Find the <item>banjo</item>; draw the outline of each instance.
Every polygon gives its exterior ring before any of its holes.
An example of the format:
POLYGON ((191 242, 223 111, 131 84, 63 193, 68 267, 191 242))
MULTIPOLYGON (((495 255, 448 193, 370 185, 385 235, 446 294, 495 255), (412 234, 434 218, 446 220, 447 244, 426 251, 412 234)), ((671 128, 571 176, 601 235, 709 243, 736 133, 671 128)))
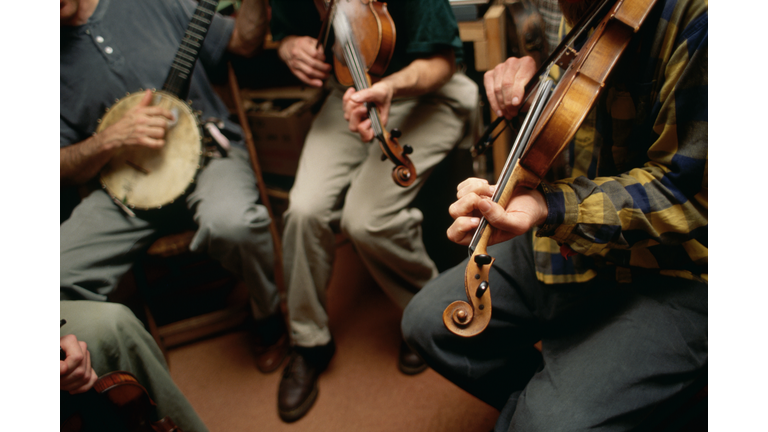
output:
MULTIPOLYGON (((169 204, 186 192, 192 184, 206 157, 204 150, 202 130, 198 116, 184 100, 188 94, 192 72, 219 0, 200 0, 185 33, 162 89, 154 92, 152 104, 172 111, 175 118, 166 131, 165 144, 160 150, 137 146, 125 147, 116 153, 100 172, 100 179, 103 187, 119 206, 131 214, 129 208, 143 210, 156 209, 169 204)), ((114 104, 100 120, 96 132, 100 132, 115 123, 140 102, 144 95, 143 91, 128 94, 114 104)))

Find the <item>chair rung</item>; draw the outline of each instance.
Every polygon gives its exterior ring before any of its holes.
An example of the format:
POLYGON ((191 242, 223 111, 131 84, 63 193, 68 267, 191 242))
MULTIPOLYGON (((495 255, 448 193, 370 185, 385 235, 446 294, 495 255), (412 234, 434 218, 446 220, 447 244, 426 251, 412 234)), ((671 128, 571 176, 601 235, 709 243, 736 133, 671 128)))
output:
POLYGON ((247 320, 249 313, 247 303, 240 307, 220 310, 186 319, 170 324, 158 327, 158 333, 165 347, 168 348, 236 327, 242 324, 247 320))

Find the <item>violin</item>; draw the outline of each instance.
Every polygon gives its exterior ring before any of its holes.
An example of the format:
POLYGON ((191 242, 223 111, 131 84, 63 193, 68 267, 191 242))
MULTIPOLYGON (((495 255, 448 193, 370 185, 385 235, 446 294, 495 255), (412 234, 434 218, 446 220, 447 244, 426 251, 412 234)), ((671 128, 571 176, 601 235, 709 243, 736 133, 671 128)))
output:
POLYGON ((79 398, 82 405, 88 405, 100 413, 92 417, 84 417, 81 413, 77 412, 62 423, 60 430, 64 432, 71 432, 93 430, 106 430, 111 428, 113 424, 118 423, 128 431, 133 432, 184 432, 167 416, 157 421, 151 421, 152 411, 155 405, 146 390, 138 381, 134 375, 124 371, 115 371, 102 376, 95 382, 93 388, 81 395, 69 396, 79 398))
MULTIPOLYGON (((338 81, 344 86, 353 86, 358 91, 371 87, 371 75, 381 77, 386 70, 394 52, 396 37, 396 29, 385 3, 369 0, 350 0, 339 2, 331 0, 326 9, 326 14, 318 41, 318 46, 325 46, 331 26, 334 31, 336 42, 334 46, 334 72, 338 81)), ((376 104, 368 103, 367 108, 372 128, 383 152, 382 161, 388 158, 395 164, 392 173, 393 180, 402 187, 407 187, 415 181, 417 175, 415 167, 408 156, 413 150, 412 146, 398 144, 401 133, 397 128, 387 132, 384 128, 376 104)))
MULTIPOLYGON (((547 173, 553 162, 571 140, 595 103, 615 65, 655 4, 656 0, 602 0, 595 4, 561 43, 536 74, 537 78, 526 85, 526 102, 532 97, 531 103, 501 174, 492 200, 505 208, 517 187, 535 189, 547 173), (567 69, 557 85, 547 76, 554 64, 567 69), (578 52, 574 45, 603 17, 578 52)), ((494 229, 483 217, 469 246, 470 257, 465 273, 465 289, 467 301, 459 300, 452 303, 444 310, 442 318, 449 331, 463 337, 472 337, 482 332, 490 321, 492 309, 489 274, 494 258, 488 254, 487 247, 494 229)), ((491 133, 504 117, 499 117, 483 135, 477 147, 484 148, 491 133)))
MULTIPOLYGON (((132 432, 184 432, 167 416, 156 422, 150 420, 152 411, 156 405, 146 390, 131 373, 123 371, 115 371, 99 377, 91 389, 82 394, 72 396, 62 390, 62 407, 67 403, 67 408, 61 408, 62 419, 60 432, 78 432, 96 430, 107 430, 115 427, 132 432), (84 418, 83 414, 76 410, 72 413, 68 413, 70 405, 87 406, 96 414, 84 418)), ((65 361, 66 353, 60 346, 60 359, 65 361)), ((60 319, 60 327, 67 323, 66 319, 60 319)))

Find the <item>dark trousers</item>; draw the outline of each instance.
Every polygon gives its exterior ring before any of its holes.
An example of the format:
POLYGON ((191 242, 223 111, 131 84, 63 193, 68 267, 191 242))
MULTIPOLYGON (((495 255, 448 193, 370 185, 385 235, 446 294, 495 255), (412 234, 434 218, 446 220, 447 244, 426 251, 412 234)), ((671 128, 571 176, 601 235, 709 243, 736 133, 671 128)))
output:
POLYGON ((631 284, 619 284, 607 278, 597 278, 587 283, 546 285, 537 280, 534 270, 531 238, 529 234, 490 248, 488 253, 496 258, 490 274, 490 288, 492 296, 492 319, 484 332, 472 338, 463 338, 450 333, 442 323, 442 312, 453 300, 466 299, 463 283, 466 262, 443 273, 420 291, 405 309, 402 324, 405 340, 417 350, 432 368, 462 388, 501 411, 495 431, 610 431, 631 430, 642 424, 660 403, 670 399, 693 382, 705 370, 707 361, 707 284, 656 275, 635 278, 631 284), (540 339, 543 347, 541 354, 532 347, 540 339))

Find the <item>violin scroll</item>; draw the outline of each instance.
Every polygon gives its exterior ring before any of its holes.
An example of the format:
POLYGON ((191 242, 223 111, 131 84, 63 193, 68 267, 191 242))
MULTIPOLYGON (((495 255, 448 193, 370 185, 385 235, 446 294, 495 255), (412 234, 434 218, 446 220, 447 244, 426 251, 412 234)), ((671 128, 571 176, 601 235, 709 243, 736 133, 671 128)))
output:
POLYGON ((464 337, 472 337, 484 331, 490 321, 492 309, 491 297, 489 287, 489 274, 494 258, 486 254, 484 249, 475 251, 470 259, 465 272, 465 289, 467 296, 467 301, 459 300, 453 302, 443 311, 443 321, 447 329, 457 335, 464 337))
POLYGON ((396 128, 389 133, 384 132, 383 137, 379 139, 380 144, 383 154, 383 158, 388 158, 395 163, 392 173, 392 177, 396 184, 403 187, 407 187, 413 183, 417 176, 415 167, 408 156, 413 150, 411 146, 406 144, 401 146, 398 139, 402 133, 396 128))

